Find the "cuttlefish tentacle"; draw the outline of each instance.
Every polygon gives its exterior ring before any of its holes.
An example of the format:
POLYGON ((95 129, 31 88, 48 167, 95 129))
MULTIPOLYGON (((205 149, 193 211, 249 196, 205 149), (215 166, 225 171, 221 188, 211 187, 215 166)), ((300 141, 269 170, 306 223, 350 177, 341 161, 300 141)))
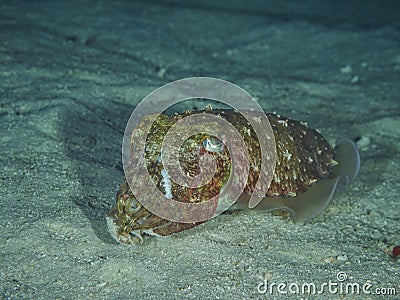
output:
POLYGON ((354 142, 347 138, 342 138, 337 140, 334 152, 337 165, 335 165, 327 178, 318 181, 305 192, 297 196, 290 198, 265 197, 255 209, 271 211, 276 210, 282 210, 288 212, 294 223, 301 223, 319 214, 327 207, 335 193, 345 190, 355 179, 360 169, 360 155, 354 142))

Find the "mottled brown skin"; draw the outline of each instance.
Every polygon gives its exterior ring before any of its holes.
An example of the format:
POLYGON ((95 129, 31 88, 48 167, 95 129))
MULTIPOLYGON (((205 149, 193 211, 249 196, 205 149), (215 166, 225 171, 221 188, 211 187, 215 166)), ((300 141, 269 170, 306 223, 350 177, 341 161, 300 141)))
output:
POLYGON ((310 128, 304 123, 287 118, 272 114, 267 114, 275 136, 277 153, 277 161, 273 180, 268 190, 267 196, 278 197, 293 197, 306 191, 315 182, 325 177, 333 165, 335 165, 333 150, 331 146, 319 132, 310 128))
MULTIPOLYGON (((274 177, 265 196, 290 198, 305 192, 316 182, 326 177, 335 164, 333 150, 331 146, 318 131, 309 128, 306 124, 277 115, 266 113, 275 137, 277 156, 274 177)), ((125 181, 117 193, 117 203, 110 212, 108 216, 113 223, 109 231, 115 231, 115 237, 121 242, 128 244, 140 240, 143 232, 158 235, 164 236, 179 232, 196 226, 201 223, 176 223, 161 218, 151 213, 140 204, 130 190, 128 185, 125 181)), ((200 188, 190 188, 182 187, 172 183, 172 194, 174 200, 194 203, 217 195, 228 180, 231 169, 229 153, 226 146, 221 152, 209 152, 202 147, 203 141, 210 137, 205 134, 197 134, 187 141, 176 155, 179 159, 182 167, 191 177, 199 174, 198 160, 199 154, 206 152, 216 159, 218 171, 210 182, 200 188)), ((250 170, 244 193, 251 194, 258 179, 261 162, 261 155, 259 143, 256 134, 246 119, 239 113, 232 110, 206 110, 207 113, 220 116, 236 127, 243 138, 248 149, 250 161, 250 170)), ((151 127, 146 144, 146 161, 149 172, 154 182, 161 191, 166 192, 163 188, 161 171, 163 167, 159 160, 161 148, 161 142, 166 133, 177 120, 189 115, 204 112, 187 112, 183 114, 171 116, 161 115, 151 127)))

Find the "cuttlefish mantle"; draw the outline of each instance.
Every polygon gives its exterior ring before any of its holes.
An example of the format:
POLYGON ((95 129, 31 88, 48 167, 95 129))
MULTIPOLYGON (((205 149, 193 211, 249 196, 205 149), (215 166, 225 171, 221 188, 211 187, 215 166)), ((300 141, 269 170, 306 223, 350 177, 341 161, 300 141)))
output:
POLYGON ((314 217, 322 212, 329 204, 335 194, 341 191, 346 190, 356 177, 360 168, 360 156, 355 143, 351 140, 347 138, 339 138, 334 149, 335 159, 337 163, 326 178, 320 180, 311 186, 306 192, 291 198, 265 197, 255 209, 269 211, 280 210, 288 212, 294 223, 302 223, 314 217))

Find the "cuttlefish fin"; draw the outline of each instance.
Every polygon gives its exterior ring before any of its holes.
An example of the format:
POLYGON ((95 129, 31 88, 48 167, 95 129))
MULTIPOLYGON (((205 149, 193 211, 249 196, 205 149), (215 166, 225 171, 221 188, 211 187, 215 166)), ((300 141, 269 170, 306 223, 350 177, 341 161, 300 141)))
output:
POLYGON ((303 193, 294 197, 286 198, 264 197, 262 201, 254 208, 258 210, 269 210, 267 211, 280 210, 287 211, 294 223, 301 223, 319 214, 327 207, 335 193, 346 189, 356 177, 359 171, 360 165, 360 157, 356 145, 352 140, 346 138, 342 138, 337 141, 334 151, 335 153, 335 159, 338 163, 332 170, 327 178, 320 180, 303 193))
POLYGON ((335 155, 335 159, 338 163, 333 169, 329 177, 334 177, 336 176, 341 177, 337 187, 337 191, 347 190, 348 187, 354 180, 357 176, 360 168, 360 164, 361 160, 356 144, 351 140, 347 138, 341 138, 336 141, 336 145, 334 151, 335 155))
POLYGON ((266 211, 280 210, 288 212, 294 223, 301 223, 321 213, 328 205, 336 190, 340 177, 336 177, 334 178, 321 180, 305 192, 297 196, 289 198, 283 198, 265 197, 255 209, 260 210, 268 210, 266 211))

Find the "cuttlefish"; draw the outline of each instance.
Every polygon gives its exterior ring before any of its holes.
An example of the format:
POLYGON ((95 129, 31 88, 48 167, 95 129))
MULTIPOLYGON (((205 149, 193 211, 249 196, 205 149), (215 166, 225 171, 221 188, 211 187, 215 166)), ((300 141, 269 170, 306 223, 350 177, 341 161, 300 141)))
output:
MULTIPOLYGON (((347 188, 356 177, 360 166, 360 157, 355 143, 346 137, 338 139, 335 146, 331 146, 318 130, 311 129, 306 123, 293 120, 276 114, 266 113, 273 132, 276 154, 276 159, 272 179, 260 202, 252 209, 269 211, 278 210, 286 211, 295 223, 301 223, 321 213, 328 205, 336 193, 347 188)), ((199 159, 203 154, 212 155, 216 165, 215 173, 209 181, 198 187, 183 186, 170 180, 162 162, 162 143, 168 132, 175 123, 185 117, 206 112, 224 119, 234 126, 243 138, 248 152, 249 168, 242 193, 237 202, 240 207, 246 207, 260 175, 261 154, 259 140, 264 136, 257 136, 253 128, 242 114, 234 110, 208 109, 199 111, 188 111, 184 113, 172 115, 161 114, 155 119, 145 136, 145 163, 153 184, 169 199, 189 203, 198 203, 219 195, 228 182, 232 170, 231 153, 226 145, 229 141, 218 138, 214 135, 202 132, 193 135, 184 142, 174 156, 186 175, 195 178, 200 172, 199 159)), ((143 240, 143 235, 168 236, 194 227, 205 221, 186 222, 172 221, 161 217, 147 209, 145 204, 140 202, 131 190, 130 185, 140 183, 145 188, 148 183, 139 175, 135 176, 135 163, 131 163, 131 176, 125 176, 133 182, 124 181, 116 195, 116 204, 107 215, 107 221, 110 233, 119 242, 125 244, 133 244, 143 240)), ((132 133, 131 146, 134 148, 136 139, 144 137, 136 133, 140 132, 140 125, 132 133)), ((143 117, 145 123, 147 117, 143 117)))

